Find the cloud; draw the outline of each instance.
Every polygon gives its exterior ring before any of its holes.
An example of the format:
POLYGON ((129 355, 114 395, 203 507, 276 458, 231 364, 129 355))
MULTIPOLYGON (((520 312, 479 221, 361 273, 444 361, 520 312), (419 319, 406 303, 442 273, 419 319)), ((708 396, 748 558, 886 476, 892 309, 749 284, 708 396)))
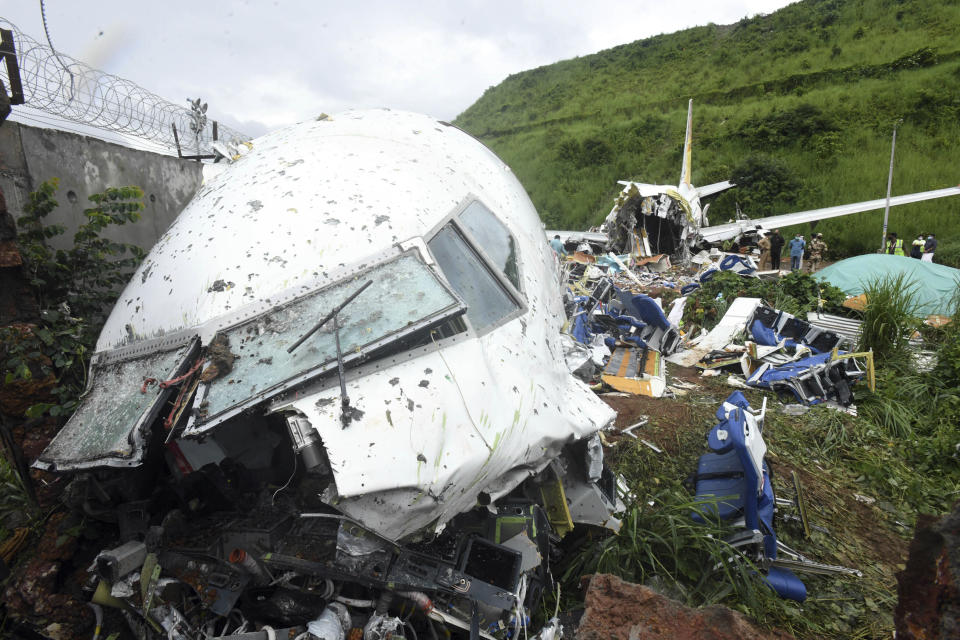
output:
MULTIPOLYGON (((480 0, 400 2, 383 0, 349 3, 323 3, 289 0, 221 3, 180 0, 132 5, 120 0, 99 0, 95 7, 66 0, 47 0, 47 13, 54 42, 61 51, 82 57, 89 54, 105 71, 127 78, 174 103, 186 105, 187 96, 209 101, 211 117, 251 135, 304 119, 349 108, 387 107, 424 112, 442 119, 452 119, 508 75, 659 34, 710 22, 725 24, 786 5, 787 0, 696 0, 679 4, 655 0, 528 1, 480 0)), ((5 17, 42 43, 45 39, 36 4, 23 2, 4 8, 5 17)))

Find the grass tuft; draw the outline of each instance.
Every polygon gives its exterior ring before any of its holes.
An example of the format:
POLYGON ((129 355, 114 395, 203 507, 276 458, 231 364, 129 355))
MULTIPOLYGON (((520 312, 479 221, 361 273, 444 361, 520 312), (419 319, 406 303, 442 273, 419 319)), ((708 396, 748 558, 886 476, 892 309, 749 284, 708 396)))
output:
POLYGON ((917 307, 917 284, 902 274, 879 277, 863 284, 867 305, 863 312, 863 323, 858 348, 861 351, 873 350, 875 359, 878 365, 903 365, 908 359, 908 341, 913 332, 919 327, 916 317, 917 307))

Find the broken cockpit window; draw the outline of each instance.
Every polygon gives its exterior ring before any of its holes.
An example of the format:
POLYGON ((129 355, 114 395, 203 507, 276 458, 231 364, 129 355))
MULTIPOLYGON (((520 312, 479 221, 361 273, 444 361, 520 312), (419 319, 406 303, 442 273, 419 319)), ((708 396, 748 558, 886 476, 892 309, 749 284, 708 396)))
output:
POLYGON ((184 434, 189 435, 204 431, 244 409, 309 379, 319 376, 337 367, 337 349, 333 323, 329 323, 312 335, 291 354, 287 350, 313 325, 346 300, 364 280, 373 283, 339 312, 337 321, 344 364, 355 362, 377 350, 437 326, 464 313, 464 306, 450 289, 412 251, 372 267, 350 278, 305 296, 292 303, 255 317, 220 333, 210 346, 218 345, 220 370, 213 376, 205 375, 194 405, 198 408, 184 434))
POLYGON ((491 272, 480 257, 471 247, 454 223, 448 222, 428 241, 428 245, 438 264, 449 282, 467 304, 467 316, 478 331, 496 324, 522 307, 491 272))
POLYGON ((515 240, 502 222, 486 207, 478 201, 472 201, 458 216, 459 221, 463 224, 487 256, 519 292, 521 288, 517 260, 515 240))
POLYGON ((122 361, 109 361, 104 364, 94 364, 91 369, 91 382, 77 410, 36 462, 34 466, 51 470, 62 469, 75 469, 94 466, 132 466, 140 462, 146 431, 172 390, 156 385, 148 385, 146 380, 168 380, 182 374, 193 359, 189 357, 195 349, 197 341, 193 340, 180 347, 122 361))

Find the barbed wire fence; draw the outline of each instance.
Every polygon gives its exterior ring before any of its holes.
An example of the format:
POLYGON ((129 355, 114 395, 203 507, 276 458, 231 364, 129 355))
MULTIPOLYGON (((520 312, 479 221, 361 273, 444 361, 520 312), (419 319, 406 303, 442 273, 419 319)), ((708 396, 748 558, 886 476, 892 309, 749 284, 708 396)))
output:
MULTIPOLYGON (((92 68, 80 61, 38 42, 1 17, 0 29, 12 30, 25 106, 75 123, 142 139, 176 152, 178 148, 186 155, 213 155, 214 130, 219 141, 233 144, 250 138, 242 133, 207 119, 204 106, 185 100, 187 107, 170 102, 131 81, 92 68), (174 126, 180 142, 175 139, 174 126)), ((0 64, 0 78, 6 87, 11 86, 6 67, 0 64)))

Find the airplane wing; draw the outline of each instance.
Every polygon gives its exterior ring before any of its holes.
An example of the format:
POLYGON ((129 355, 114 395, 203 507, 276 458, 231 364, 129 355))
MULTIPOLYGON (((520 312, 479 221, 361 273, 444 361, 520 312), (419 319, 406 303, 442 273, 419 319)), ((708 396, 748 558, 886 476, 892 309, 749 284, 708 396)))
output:
POLYGON ((658 195, 665 193, 668 189, 676 191, 677 187, 668 185, 658 185, 625 181, 618 181, 618 184, 624 185, 625 190, 631 186, 635 187, 639 193, 641 197, 646 197, 658 195))
POLYGON ((695 188, 701 198, 711 195, 730 188, 736 186, 734 182, 728 181, 721 182, 695 188))
MULTIPOLYGON (((745 220, 715 226, 703 227, 699 230, 699 236, 708 242, 717 242, 733 238, 745 231, 759 228, 770 229, 842 216, 866 211, 882 209, 886 206, 886 198, 874 200, 762 218, 745 220)), ((906 204, 950 196, 960 195, 960 186, 903 195, 890 198, 890 206, 906 204)))

